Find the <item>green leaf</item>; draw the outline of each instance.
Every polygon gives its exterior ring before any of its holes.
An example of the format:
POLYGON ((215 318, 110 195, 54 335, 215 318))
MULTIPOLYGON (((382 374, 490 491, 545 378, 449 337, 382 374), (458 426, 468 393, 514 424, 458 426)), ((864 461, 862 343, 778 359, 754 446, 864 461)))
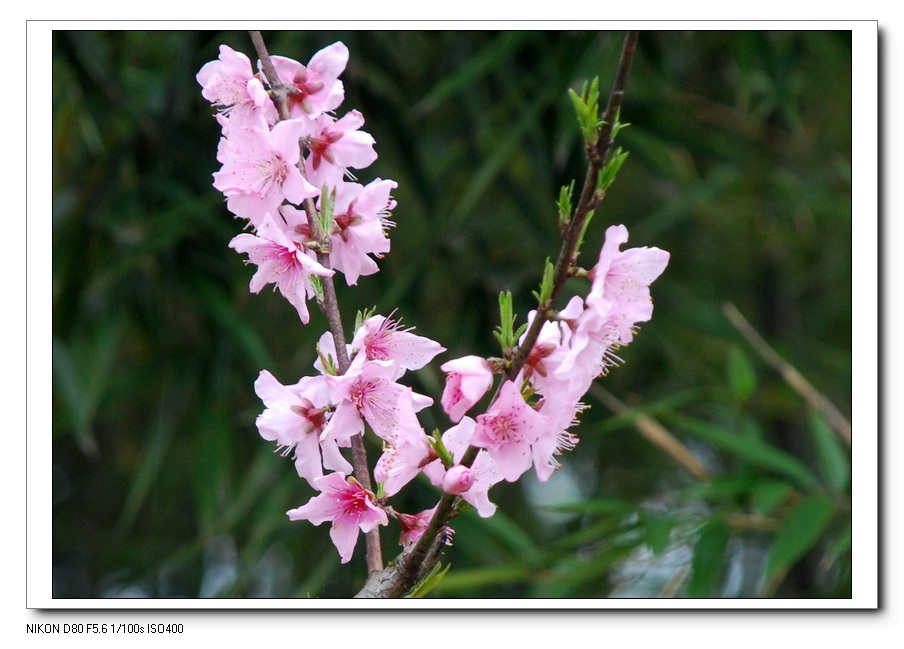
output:
POLYGON ((481 523, 492 536, 501 543, 512 556, 516 556, 530 565, 536 562, 540 555, 540 551, 528 532, 503 512, 498 509, 492 518, 481 519, 481 523))
POLYGON ((456 591, 468 593, 480 588, 491 586, 501 586, 519 582, 531 580, 538 572, 526 566, 511 563, 502 566, 487 568, 481 568, 466 570, 457 570, 444 580, 441 587, 444 593, 456 591))
POLYGON ((793 487, 784 481, 770 481, 762 482, 756 485, 752 491, 751 495, 752 503, 755 509, 763 514, 770 514, 780 506, 785 503, 788 497, 793 490, 793 487))
POLYGON ((594 145, 599 139, 599 128, 602 123, 599 118, 599 109, 598 105, 599 95, 599 80, 596 76, 590 83, 585 81, 579 94, 570 89, 568 93, 573 105, 585 142, 589 145, 594 145))
POLYGON ((758 481, 756 476, 746 475, 733 475, 721 477, 717 476, 706 482, 693 484, 682 490, 684 498, 695 499, 701 498, 719 502, 726 501, 735 501, 740 497, 749 493, 756 485, 758 481))
POLYGON ((336 197, 336 190, 329 191, 328 185, 323 185, 321 192, 321 205, 320 212, 316 215, 321 232, 328 233, 333 231, 334 209, 336 197))
POLYGON ((705 597, 711 595, 724 570, 724 558, 729 536, 727 527, 722 520, 708 520, 701 529, 695 548, 689 585, 689 592, 692 597, 705 597))
POLYGON ((608 499, 595 499, 582 502, 568 503, 546 506, 542 507, 546 510, 565 513, 575 513, 601 515, 618 514, 626 514, 635 510, 635 506, 632 502, 608 499))
POLYGON ((429 442, 439 458, 446 467, 452 466, 454 463, 453 455, 448 451, 443 442, 439 429, 434 430, 429 442))
POLYGON ((181 402, 181 396, 189 392, 184 386, 188 383, 183 376, 167 383, 168 387, 160 396, 156 417, 151 424, 147 437, 147 441, 140 464, 135 472, 126 500, 123 506, 117 526, 120 531, 125 532, 132 526, 146 500, 152 491, 155 483, 164 465, 164 458, 172 440, 179 418, 181 402))
POLYGON ((372 317, 376 312, 376 307, 372 307, 367 309, 362 310, 358 310, 356 314, 355 327, 354 331, 357 332, 363 325, 365 321, 372 317))
POLYGON ((614 150, 602 169, 598 172, 596 188, 604 192, 613 184, 619 171, 629 154, 619 147, 614 150))
POLYGON ((103 396, 115 374, 112 369, 116 360, 125 322, 124 316, 119 314, 101 322, 95 331, 83 339, 77 338, 68 344, 58 337, 52 339, 53 376, 56 386, 60 389, 70 413, 75 438, 82 451, 91 457, 97 454, 97 446, 93 426, 103 396))
POLYGON ((833 564, 838 560, 841 555, 850 551, 852 544, 852 526, 849 522, 835 539, 834 539, 822 560, 822 564, 828 566, 833 564))
POLYGON ((507 57, 536 36, 529 31, 506 31, 499 38, 491 40, 487 46, 455 70, 442 77, 437 83, 412 109, 413 113, 420 116, 435 110, 451 97, 457 94, 472 92, 476 83, 483 77, 492 75, 493 71, 504 67, 507 57))
POLYGON ((729 385, 732 393, 736 401, 741 402, 745 401, 753 395, 757 388, 757 378, 755 370, 747 356, 739 347, 733 346, 729 352, 727 365, 729 385))
POLYGON ((275 364, 266 346, 257 331, 240 316, 222 289, 206 278, 201 276, 194 276, 192 286, 203 303, 206 313, 215 321, 219 329, 227 334, 232 344, 243 353, 252 366, 263 367, 273 367, 275 364))
POLYGON ((805 498, 795 507, 778 532, 767 560, 766 571, 767 580, 771 580, 774 576, 789 569, 798 561, 818 542, 831 520, 834 506, 832 500, 823 496, 810 496, 805 498))
POLYGON ((439 583, 448 571, 452 564, 447 565, 442 569, 442 564, 438 562, 432 569, 404 598, 422 598, 439 583))
POLYGON ((786 476, 808 490, 819 488, 819 482, 806 465, 797 458, 763 441, 749 437, 743 437, 717 426, 691 418, 673 414, 670 419, 693 434, 708 441, 740 458, 760 467, 786 476))
POLYGON ((836 493, 843 493, 849 488, 851 475, 851 460, 834 431, 826 421, 821 413, 815 410, 810 412, 810 425, 816 448, 820 471, 827 485, 836 493))
POLYGON ((514 330, 515 315, 513 311, 513 303, 511 291, 504 291, 499 294, 500 324, 494 331, 494 335, 499 342, 502 349, 503 355, 515 347, 516 341, 514 330))
POLYGON ((674 521, 671 516, 651 515, 644 515, 642 519, 645 530, 645 539, 647 544, 655 555, 660 555, 667 549, 670 543, 672 529, 674 521))
POLYGON ((540 306, 550 303, 553 289, 554 287, 554 266, 548 257, 547 258, 545 264, 540 291, 539 293, 534 293, 540 306))
POLYGON ((556 204, 558 210, 560 227, 566 224, 571 220, 572 212, 572 198, 574 187, 574 180, 572 180, 569 186, 561 186, 559 198, 556 204))

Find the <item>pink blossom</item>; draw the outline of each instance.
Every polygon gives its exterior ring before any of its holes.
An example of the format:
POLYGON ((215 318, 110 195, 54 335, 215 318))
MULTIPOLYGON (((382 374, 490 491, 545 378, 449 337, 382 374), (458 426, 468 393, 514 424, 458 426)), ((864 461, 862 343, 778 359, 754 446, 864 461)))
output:
POLYGON ((349 51, 343 43, 337 42, 316 52, 307 66, 287 57, 273 56, 271 58, 280 80, 292 90, 289 95, 290 116, 295 117, 302 115, 312 119, 318 117, 321 113, 333 110, 339 106, 344 98, 344 88, 338 77, 345 69, 349 56, 349 51))
POLYGON ((351 559, 358 537, 358 531, 369 532, 378 526, 388 524, 387 514, 376 502, 374 494, 366 490, 353 478, 347 478, 341 473, 333 473, 314 480, 313 486, 321 492, 318 496, 313 497, 304 506, 286 512, 291 520, 308 520, 316 526, 326 521, 332 521, 330 536, 340 555, 342 563, 346 563, 351 559))
POLYGON ((337 406, 328 426, 323 432, 322 439, 347 439, 356 434, 363 434, 365 420, 375 433, 384 440, 392 440, 399 432, 416 426, 416 417, 414 413, 432 404, 432 399, 418 394, 411 393, 411 389, 395 382, 398 377, 399 368, 390 361, 369 361, 364 363, 359 372, 340 376, 327 376, 333 401, 337 406), (403 399, 409 392, 410 398, 403 399))
POLYGON ((362 169, 373 163, 378 157, 374 149, 375 140, 371 135, 358 129, 364 124, 364 119, 359 111, 353 110, 337 121, 325 113, 316 119, 314 132, 309 136, 309 145, 310 153, 305 160, 306 175, 312 184, 318 187, 326 186, 335 186, 342 181, 349 168, 362 169))
POLYGON ((319 442, 319 436, 326 424, 330 411, 327 387, 322 377, 304 377, 295 386, 283 386, 270 372, 263 370, 254 385, 257 394, 267 407, 256 421, 259 432, 264 439, 276 442, 283 455, 293 453, 298 474, 310 483, 323 475, 323 468, 349 474, 353 468, 342 456, 334 441, 319 442))
POLYGON ((569 398, 555 398, 560 395, 556 394, 550 397, 544 397, 538 408, 538 412, 546 418, 549 424, 545 431, 541 434, 531 448, 534 468, 539 482, 546 482, 554 471, 561 466, 556 457, 565 451, 573 449, 579 441, 576 435, 570 433, 566 430, 573 425, 577 424, 577 416, 586 406, 569 398))
POLYGON ((402 529, 400 537, 400 545, 407 547, 416 542, 422 536, 435 512, 435 508, 423 511, 415 515, 400 513, 397 516, 402 529))
POLYGON ((305 126, 301 120, 289 120, 278 122, 271 131, 262 117, 239 128, 229 128, 217 155, 223 164, 221 170, 213 174, 215 187, 226 195, 228 209, 238 216, 249 220, 257 228, 265 214, 276 214, 285 199, 299 205, 307 198, 319 196, 319 190, 304 178, 296 165, 300 159, 299 138, 305 126))
POLYGON ((486 413, 477 417, 477 427, 470 443, 476 447, 485 448, 497 464, 505 479, 510 482, 517 480, 532 464, 531 446, 545 433, 549 425, 545 417, 538 413, 525 402, 519 389, 510 380, 503 384, 498 398, 486 413))
MULTIPOLYGON (((533 387, 541 394, 566 390, 570 392, 571 376, 560 376, 557 371, 569 356, 574 328, 578 319, 584 311, 583 299, 575 295, 569 302, 565 309, 559 311, 554 320, 545 322, 541 328, 540 333, 524 365, 521 378, 530 380, 533 387)), ((537 311, 531 311, 528 315, 528 324, 532 323, 537 311)), ((574 396, 579 397, 589 388, 589 383, 574 396)), ((522 345, 525 337, 522 336, 521 341, 522 345)))
POLYGON ((575 322, 568 352, 555 372, 555 378, 563 382, 569 395, 573 396, 575 401, 587 391, 594 380, 613 366, 623 362, 616 354, 619 344, 618 331, 614 320, 608 316, 610 305, 606 302, 598 302, 596 308, 587 308, 575 322))
POLYGON ((632 341, 634 328, 637 323, 647 321, 652 317, 653 305, 648 286, 664 271, 669 259, 669 253, 660 249, 643 247, 619 251, 619 247, 628 240, 628 231, 624 225, 614 225, 607 229, 605 242, 601 250, 597 265, 590 272, 592 287, 586 303, 589 307, 605 312, 617 330, 620 344, 627 344, 632 341))
POLYGON ((219 106, 224 114, 230 114, 230 118, 236 118, 240 112, 244 120, 253 110, 258 110, 270 124, 276 119, 276 109, 259 79, 253 73, 250 61, 247 56, 225 45, 220 45, 218 60, 209 62, 203 66, 196 76, 197 81, 202 87, 202 95, 215 106, 219 106))
POLYGON ((422 409, 423 405, 415 405, 414 400, 416 396, 422 399, 429 399, 415 394, 410 387, 405 387, 397 400, 394 414, 395 420, 392 426, 379 435, 384 440, 383 453, 379 459, 374 470, 374 477, 382 486, 387 496, 395 495, 409 482, 420 473, 426 463, 434 456, 429 437, 425 434, 416 417, 415 411, 422 409))
POLYGON ((383 453, 378 460, 374 470, 374 476, 378 483, 382 483, 386 495, 391 496, 397 493, 422 471, 425 464, 433 457, 430 439, 424 432, 413 413, 411 401, 412 390, 408 388, 399 399, 400 425, 384 440, 383 453))
POLYGON ((307 324, 310 318, 306 303, 307 297, 314 295, 309 276, 314 275, 324 277, 332 276, 334 271, 327 269, 317 262, 310 252, 291 239, 267 213, 262 220, 257 235, 242 233, 233 238, 229 246, 237 251, 248 255, 248 262, 259 266, 250 283, 250 290, 257 294, 266 284, 274 283, 284 297, 296 308, 302 323, 307 324))
POLYGON ((359 184, 342 182, 336 185, 336 197, 334 207, 334 228, 331 238, 331 249, 330 256, 331 266, 344 274, 348 285, 355 285, 359 277, 374 274, 379 270, 376 262, 369 255, 380 256, 390 251, 390 242, 385 232, 393 224, 389 219, 390 211, 396 205, 389 192, 398 186, 394 181, 377 179, 363 187, 359 184))
POLYGON ((441 401, 444 410, 453 422, 460 421, 464 414, 480 400, 492 386, 493 379, 492 368, 486 359, 471 355, 452 360, 443 364, 440 369, 447 374, 445 386, 441 401))
POLYGON ((403 329, 400 323, 380 315, 375 315, 365 321, 356 333, 352 342, 352 348, 368 360, 392 361, 405 370, 417 370, 423 368, 437 355, 446 349, 431 339, 410 333, 413 328, 403 329))

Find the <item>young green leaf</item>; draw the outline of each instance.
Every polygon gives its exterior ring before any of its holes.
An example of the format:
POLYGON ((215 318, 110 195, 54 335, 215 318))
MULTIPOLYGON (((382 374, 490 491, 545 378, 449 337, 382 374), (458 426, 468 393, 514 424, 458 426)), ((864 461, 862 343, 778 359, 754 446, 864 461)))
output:
POLYGON ((599 129, 602 124, 599 118, 599 80, 596 76, 590 83, 585 81, 579 95, 569 88, 569 93, 586 145, 596 145, 599 135, 599 129))
POLYGON ((510 291, 505 291, 500 293, 499 299, 500 317, 500 324, 493 333, 500 343, 504 355, 514 348, 516 343, 516 339, 514 331, 514 324, 515 316, 513 310, 513 305, 512 296, 510 291))
POLYGON ((452 564, 446 565, 444 569, 439 561, 433 568, 404 598, 422 598, 428 594, 442 579, 448 571, 452 564))
POLYGON ((559 197, 556 204, 558 209, 558 217, 561 229, 570 222, 572 214, 572 199, 574 187, 574 179, 569 186, 561 186, 559 197))
POLYGON ((613 183, 624 162, 630 154, 619 147, 613 151, 603 167, 598 174, 596 188, 599 191, 605 192, 613 183))

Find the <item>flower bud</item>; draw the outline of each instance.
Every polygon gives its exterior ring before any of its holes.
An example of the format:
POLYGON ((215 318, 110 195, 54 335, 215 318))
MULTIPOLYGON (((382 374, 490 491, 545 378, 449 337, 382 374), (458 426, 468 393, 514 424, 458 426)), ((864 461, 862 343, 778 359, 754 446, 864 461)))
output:
POLYGON ((443 490, 447 493, 454 495, 459 495, 469 490, 474 483, 474 475, 471 469, 462 465, 456 465, 448 470, 443 479, 443 490))

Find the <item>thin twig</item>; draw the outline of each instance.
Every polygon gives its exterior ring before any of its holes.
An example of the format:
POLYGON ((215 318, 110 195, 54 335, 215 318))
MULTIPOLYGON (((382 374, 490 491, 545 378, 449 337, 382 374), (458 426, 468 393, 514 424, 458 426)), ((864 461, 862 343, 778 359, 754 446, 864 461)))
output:
POLYGON ((622 105, 628 73, 632 64, 638 38, 638 31, 631 31, 626 35, 618 67, 608 100, 604 120, 595 146, 587 145, 588 167, 579 201, 564 233, 563 243, 553 271, 554 282, 549 298, 538 306, 533 320, 516 352, 505 374, 513 380, 518 374, 527 360, 543 326, 549 317, 551 308, 575 266, 577 249, 586 220, 602 199, 596 190, 597 178, 612 144, 612 135, 622 105))
MULTIPOLYGON (((548 320, 553 304, 576 264, 576 253, 586 221, 602 199, 596 188, 597 179, 612 145, 612 136, 622 103, 628 74, 636 48, 638 32, 632 30, 625 38, 617 72, 609 95, 603 124, 600 129, 597 145, 587 145, 588 168, 580 198, 563 236, 563 242, 554 270, 554 283, 549 298, 539 305, 533 320, 506 370, 506 375, 510 380, 516 377, 529 357, 544 323, 548 320)), ((420 539, 379 575, 371 575, 366 586, 361 592, 373 597, 383 588, 392 588, 394 592, 406 592, 418 582, 410 580, 412 576, 426 574, 438 560, 440 552, 432 552, 436 547, 436 538, 444 535, 443 531, 453 513, 456 496, 444 494, 437 505, 435 512, 420 539)), ((480 449, 469 445, 460 462, 463 466, 471 466, 480 449)))
POLYGON ((250 37, 258 54, 263 70, 272 91, 274 102, 277 108, 280 120, 286 120, 290 118, 287 97, 287 91, 284 85, 279 78, 262 37, 260 31, 249 31, 250 37))
MULTIPOLYGON (((701 462, 669 431, 651 417, 647 415, 638 413, 633 415, 633 424, 643 437, 661 449, 683 468, 696 478, 703 481, 709 480, 710 474, 701 462)), ((590 389, 590 393, 614 413, 621 415, 631 413, 631 409, 600 385, 595 382, 590 389)))
POLYGON ((805 399, 810 406, 823 413, 844 443, 850 448, 852 444, 851 424, 832 403, 800 374, 798 370, 775 352, 744 317, 732 303, 725 303, 722 310, 731 323, 745 338, 763 359, 776 370, 793 389, 805 399))
MULTIPOLYGON (((318 305, 326 318, 335 345, 339 373, 344 376, 350 365, 346 347, 346 340, 333 277, 322 277, 323 295, 317 298, 318 305)), ((260 59, 262 68, 272 92, 281 120, 289 119, 288 91, 278 76, 262 37, 259 31, 250 31, 250 36, 260 59)), ((303 204, 312 238, 317 242, 316 256, 319 263, 326 268, 330 269, 329 249, 330 233, 321 231, 316 206, 313 199, 307 198, 303 204)), ((353 471, 355 479, 368 491, 373 490, 366 450, 361 436, 355 436, 351 438, 353 471)), ((383 564, 379 528, 365 534, 367 568, 369 573, 382 570, 383 564)), ((301 161, 298 166, 304 174, 301 161)))

